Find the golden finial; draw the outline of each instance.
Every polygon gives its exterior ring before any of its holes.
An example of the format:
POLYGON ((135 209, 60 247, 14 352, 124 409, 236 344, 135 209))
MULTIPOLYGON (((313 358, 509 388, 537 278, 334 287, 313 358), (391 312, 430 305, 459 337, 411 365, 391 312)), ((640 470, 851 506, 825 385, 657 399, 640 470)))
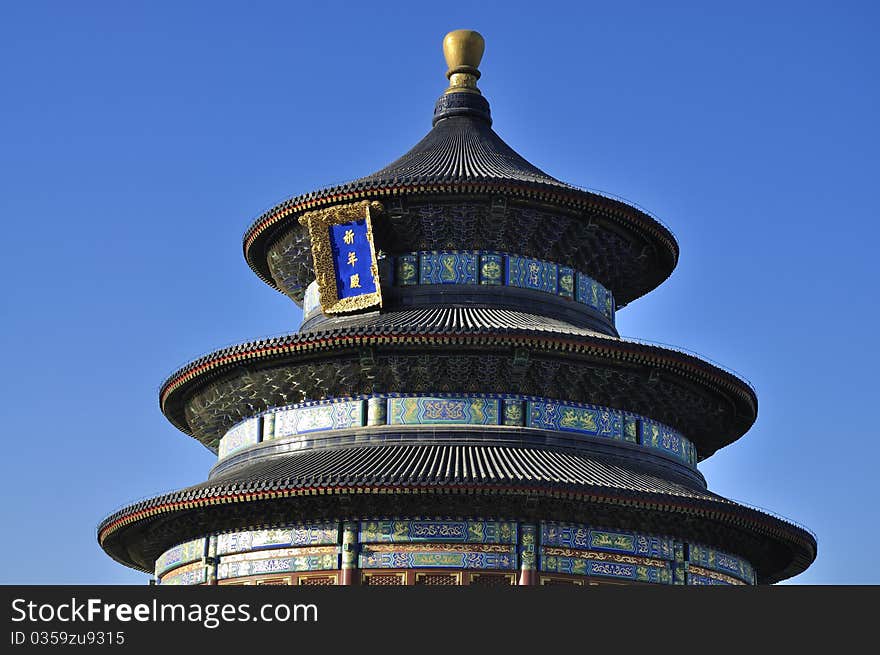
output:
POLYGON ((450 85, 445 92, 446 94, 459 92, 480 93, 475 84, 480 76, 479 65, 484 52, 485 42, 482 36, 478 32, 471 30, 455 30, 447 34, 443 41, 443 50, 448 68, 446 75, 450 82, 450 85))

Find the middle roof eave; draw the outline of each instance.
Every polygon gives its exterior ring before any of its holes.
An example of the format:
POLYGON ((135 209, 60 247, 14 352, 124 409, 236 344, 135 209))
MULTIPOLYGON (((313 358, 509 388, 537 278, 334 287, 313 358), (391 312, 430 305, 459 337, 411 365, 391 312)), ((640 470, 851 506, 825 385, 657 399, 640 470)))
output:
MULTIPOLYGON (((735 375, 692 355, 664 347, 619 339, 557 321, 521 312, 475 308, 449 308, 360 315, 341 319, 333 326, 323 325, 317 330, 236 345, 202 357, 172 374, 160 388, 160 407, 172 423, 187 434, 193 434, 182 412, 185 400, 202 385, 238 367, 261 367, 363 347, 408 350, 414 348, 445 349, 453 345, 471 349, 526 348, 542 353, 571 355, 607 361, 609 366, 635 366, 646 371, 645 384, 656 384, 647 373, 663 370, 702 389, 713 398, 730 400, 735 408, 733 421, 723 433, 700 435, 684 434, 694 441, 702 458, 743 435, 754 421, 757 411, 757 397, 750 385, 735 375)), ((636 412, 634 407, 617 407, 636 412)))

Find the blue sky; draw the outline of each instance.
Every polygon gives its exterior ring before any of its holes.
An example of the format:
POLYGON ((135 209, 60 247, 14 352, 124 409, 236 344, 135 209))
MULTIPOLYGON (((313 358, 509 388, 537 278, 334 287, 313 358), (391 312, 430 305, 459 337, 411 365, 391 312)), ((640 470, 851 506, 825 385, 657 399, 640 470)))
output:
POLYGON ((479 85, 492 104, 495 130, 525 157, 558 179, 623 196, 654 212, 675 232, 681 247, 680 264, 666 284, 618 313, 620 333, 685 347, 741 372, 759 391, 759 419, 747 435, 700 466, 712 490, 792 518, 819 534, 819 558, 796 583, 880 583, 872 544, 880 543, 875 482, 880 436, 872 416, 878 404, 877 189, 879 167, 877 7, 869 2, 608 3, 544 1, 461 4, 394 2, 370 3, 5 3, 0 12, 0 181, 4 252, 2 418, 4 429, 1 583, 145 583, 147 577, 114 563, 97 546, 93 527, 121 504, 204 480, 212 454, 170 425, 158 411, 157 386, 174 368, 215 347, 297 329, 301 313, 291 302, 256 279, 241 257, 240 236, 258 213, 290 195, 373 172, 404 152, 428 131, 434 101, 445 87, 441 37, 452 28, 478 29, 488 41, 479 85))

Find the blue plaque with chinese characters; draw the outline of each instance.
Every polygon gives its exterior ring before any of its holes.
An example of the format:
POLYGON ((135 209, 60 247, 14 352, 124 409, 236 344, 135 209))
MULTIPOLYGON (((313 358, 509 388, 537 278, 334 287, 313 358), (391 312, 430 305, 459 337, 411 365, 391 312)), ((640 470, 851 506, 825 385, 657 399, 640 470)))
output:
POLYGON ((331 207, 306 213, 300 218, 300 222, 308 227, 321 307, 323 313, 334 313, 356 311, 381 305, 381 288, 372 234, 371 211, 382 211, 381 203, 363 201, 344 205, 331 207))
POLYGON ((338 298, 348 298, 376 292, 376 284, 371 269, 373 263, 370 242, 367 235, 366 219, 328 226, 333 257, 338 298))

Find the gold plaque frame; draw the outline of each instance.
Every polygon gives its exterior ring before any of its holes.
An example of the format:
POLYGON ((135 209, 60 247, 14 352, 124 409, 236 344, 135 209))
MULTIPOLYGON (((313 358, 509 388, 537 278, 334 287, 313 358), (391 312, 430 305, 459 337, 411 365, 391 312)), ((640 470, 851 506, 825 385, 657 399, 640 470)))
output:
POLYGON ((382 305, 381 289, 372 231, 371 212, 382 212, 383 206, 378 201, 362 201, 325 208, 304 213, 299 219, 300 223, 308 228, 310 237, 313 260, 322 311, 326 314, 356 311, 382 305), (371 259, 370 271, 376 290, 370 293, 346 298, 339 298, 336 282, 336 272, 328 227, 365 219, 366 233, 371 259))

